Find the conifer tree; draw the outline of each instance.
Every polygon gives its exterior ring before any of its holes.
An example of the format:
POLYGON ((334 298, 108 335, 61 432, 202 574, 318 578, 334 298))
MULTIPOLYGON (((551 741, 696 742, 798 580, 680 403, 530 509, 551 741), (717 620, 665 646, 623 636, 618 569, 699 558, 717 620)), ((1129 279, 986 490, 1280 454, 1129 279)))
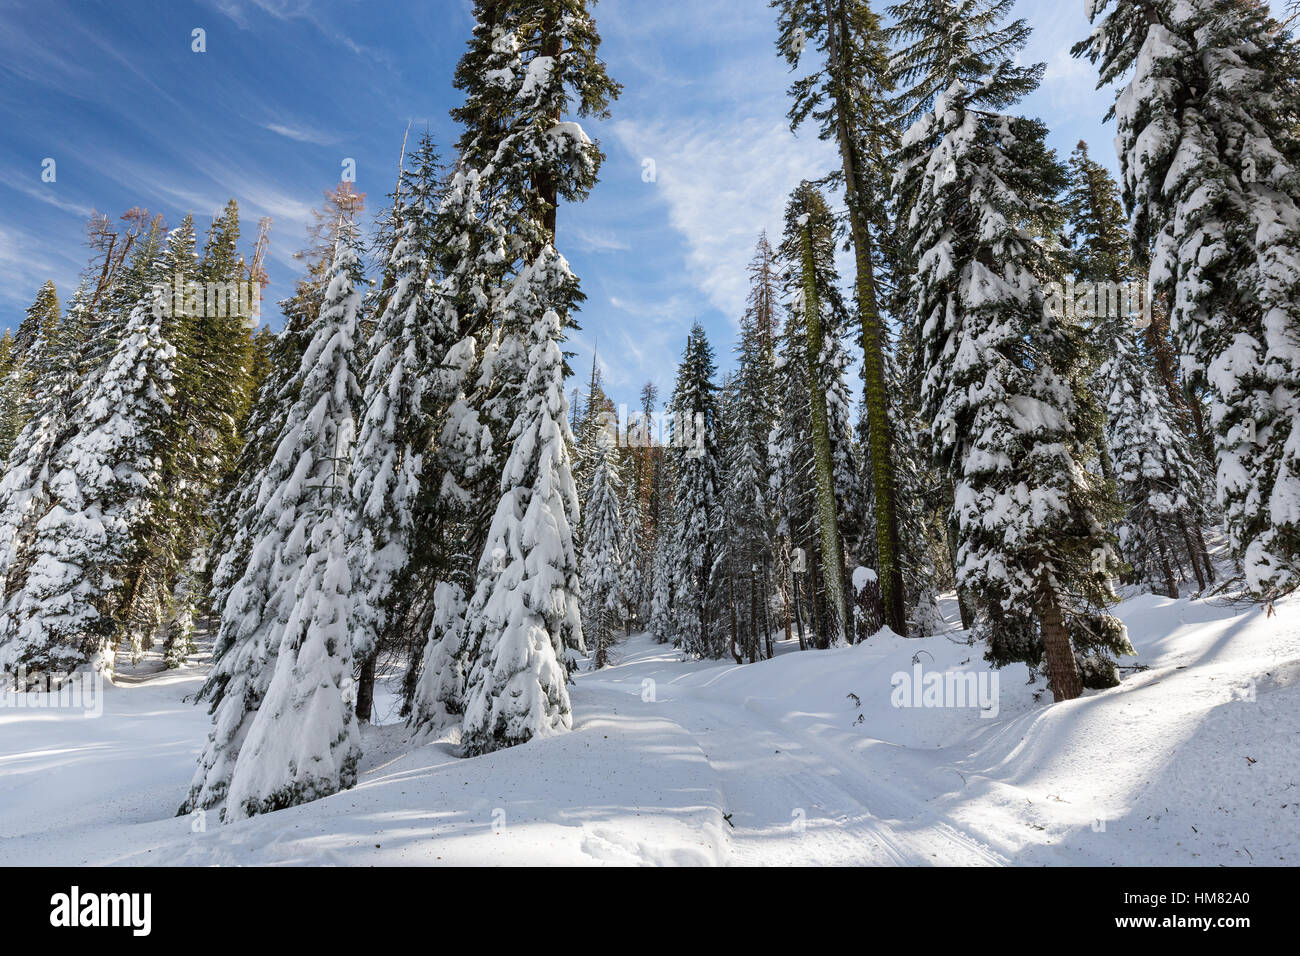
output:
POLYGON ((529 363, 522 408, 509 435, 511 452, 501 478, 501 496, 478 567, 476 590, 466 612, 467 677, 462 741, 468 753, 482 753, 568 730, 573 722, 567 689, 568 649, 583 649, 583 634, 578 605, 580 587, 572 530, 579 520, 579 507, 568 454, 573 439, 568 424, 568 404, 563 387, 563 359, 559 346, 561 331, 559 315, 550 308, 533 317, 527 340, 529 363))
MULTIPOLYGON (((89 319, 86 288, 84 284, 77 292, 67 313, 52 327, 43 328, 33 351, 38 354, 31 367, 42 385, 30 391, 21 410, 26 423, 16 438, 0 488, 0 585, 6 616, 23 588, 37 522, 48 508, 51 497, 49 482, 55 455, 60 451, 81 387, 81 349, 89 319)), ((12 661, 0 655, 0 668, 11 670, 12 661)), ((11 634, 0 630, 0 641, 7 641, 11 634)))
POLYGON ((27 407, 32 398, 32 389, 38 386, 37 372, 43 360, 42 354, 60 319, 60 306, 54 282, 48 280, 40 289, 33 304, 27 308, 16 332, 8 339, 9 347, 5 358, 4 373, 0 386, 3 391, 3 419, 0 423, 0 469, 4 468, 18 435, 26 421, 27 407))
MULTIPOLYGON (((441 166, 433 142, 426 134, 412 153, 393 202, 395 229, 387 266, 392 282, 369 343, 370 360, 364 375, 363 409, 350 473, 358 520, 354 545, 357 601, 352 620, 355 650, 361 659, 373 659, 383 638, 396 639, 417 592, 422 554, 435 565, 438 555, 427 548, 413 555, 418 526, 426 535, 436 519, 427 513, 438 496, 424 485, 426 463, 446 405, 441 362, 449 346, 460 337, 447 323, 454 307, 441 292, 436 272, 447 237, 442 207, 441 166)), ((427 467, 431 478, 437 474, 431 460, 427 467)), ((362 687, 363 707, 369 689, 362 687)))
POLYGON ((717 525, 721 480, 717 431, 717 391, 713 350, 702 327, 697 321, 690 331, 670 404, 673 431, 669 451, 675 478, 675 515, 671 555, 674 638, 689 654, 713 658, 721 652, 711 608, 713 568, 720 551, 717 525))
POLYGON ((614 630, 622 615, 626 590, 625 563, 626 532, 621 501, 623 486, 611 434, 602 430, 599 434, 591 467, 590 487, 583 510, 584 530, 580 565, 582 592, 583 631, 592 648, 594 667, 601 668, 608 664, 609 649, 614 639, 614 630))
MULTIPOLYGON (((111 337, 119 344, 105 368, 82 382, 76 409, 68 420, 69 441, 52 456, 48 488, 50 502, 36 526, 22 588, 7 608, 2 630, 11 636, 4 653, 5 660, 34 670, 67 672, 86 666, 111 672, 116 644, 131 633, 119 631, 119 622, 129 621, 124 575, 138 524, 147 517, 158 480, 157 451, 169 412, 176 351, 152 292, 146 292, 130 311, 124 327, 111 337)), ((183 224, 168 238, 169 251, 192 242, 192 229, 183 224)), ((150 263, 149 273, 158 276, 167 255, 150 263)))
POLYGON ((223 812, 230 820, 304 801, 353 785, 358 748, 355 715, 347 697, 353 658, 346 619, 352 581, 343 537, 348 506, 342 464, 350 453, 358 391, 355 379, 355 334, 363 280, 354 225, 341 217, 322 308, 305 333, 311 336, 296 375, 283 386, 279 399, 288 406, 259 480, 254 505, 242 515, 238 538, 247 549, 242 572, 224 596, 213 671, 200 694, 213 701, 214 724, 182 812, 226 804, 223 812))
POLYGON ((1091 325, 1091 355, 1098 366, 1090 387, 1100 395, 1108 423, 1106 440, 1099 441, 1103 473, 1117 482, 1120 498, 1129 510, 1119 532, 1123 554, 1142 576, 1171 596, 1179 594, 1174 574, 1183 564, 1180 554, 1184 552, 1202 589, 1214 572, 1203 550, 1201 526, 1206 519, 1204 485, 1179 409, 1174 406, 1169 389, 1158 386, 1134 331, 1154 314, 1133 256, 1118 187, 1108 171, 1089 157, 1086 143, 1079 143, 1070 159, 1070 187, 1066 197, 1070 247, 1064 256, 1077 284, 1067 284, 1063 306, 1091 325))
POLYGON ((796 129, 810 118, 816 122, 819 137, 837 143, 841 165, 825 182, 843 186, 855 263, 856 306, 862 344, 866 441, 870 455, 876 535, 876 563, 879 569, 886 622, 899 634, 906 629, 899 515, 886 365, 888 343, 878 288, 883 259, 881 248, 892 230, 888 206, 890 166, 888 156, 897 144, 888 45, 880 19, 865 0, 770 0, 779 11, 780 47, 791 67, 798 66, 802 51, 794 41, 796 29, 825 55, 819 69, 792 85, 791 124, 796 129))
POLYGON ((1083 354, 1077 330, 1048 313, 1041 283, 1053 270, 1042 245, 1027 238, 1042 233, 1053 215, 1050 200, 1064 185, 1064 173, 1045 144, 1043 124, 998 112, 1035 88, 1043 67, 1016 65, 1011 59, 1029 37, 1023 20, 1003 25, 1011 0, 1000 0, 974 9, 942 0, 892 7, 900 46, 899 78, 915 121, 905 135, 896 183, 919 272, 914 288, 924 365, 923 412, 932 423, 934 450, 954 482, 959 584, 975 598, 994 661, 1013 659, 1034 643, 1037 628, 1055 700, 1077 698, 1085 680, 1110 682, 1116 674, 1105 653, 1128 650, 1122 625, 1101 611, 1112 598, 1106 576, 1117 561, 1103 529, 1110 510, 1104 482, 1084 468, 1075 394, 1083 354))
POLYGON ((724 494, 726 521, 739 569, 741 595, 738 610, 750 660, 758 659, 765 652, 769 625, 767 614, 771 555, 775 541, 775 510, 770 487, 769 437, 777 419, 773 325, 775 318, 775 266, 773 252, 764 234, 750 263, 751 289, 748 309, 741 320, 740 340, 735 350, 739 360, 733 383, 736 394, 731 409, 735 419, 724 494))
POLYGON ((583 199, 595 184, 603 154, 573 117, 605 117, 618 90, 598 56, 599 36, 584 0, 476 0, 474 33, 454 80, 467 99, 452 115, 466 127, 459 144, 462 165, 478 177, 493 241, 489 273, 503 280, 485 296, 487 323, 473 387, 458 404, 450 426, 460 438, 465 479, 484 489, 499 475, 495 493, 466 496, 469 502, 496 503, 484 541, 477 532, 469 550, 480 555, 459 648, 437 653, 438 659, 463 658, 466 677, 462 739, 468 753, 484 752, 570 727, 566 649, 583 647, 577 601, 579 586, 572 536, 579 520, 569 457, 571 442, 563 380, 566 370, 559 344, 582 299, 577 280, 555 248, 558 201, 583 199))
POLYGON ((800 286, 794 301, 794 309, 801 314, 806 330, 806 357, 810 397, 812 442, 817 490, 817 507, 820 548, 827 591, 828 637, 832 645, 844 643, 850 637, 848 623, 850 619, 835 482, 835 468, 828 409, 828 396, 820 362, 828 339, 824 329, 818 250, 828 245, 826 232, 829 224, 809 196, 796 195, 786 218, 794 217, 798 228, 799 249, 798 268, 800 286), (822 232, 815 240, 814 231, 822 232))
POLYGON ((1173 598, 1180 594, 1173 570, 1181 565, 1178 555, 1184 552, 1203 582, 1204 576, 1197 564, 1200 557, 1189 530, 1200 525, 1205 518, 1204 503, 1206 493, 1195 454, 1186 435, 1181 430, 1167 394, 1155 382, 1137 346, 1129 321, 1108 322, 1106 330, 1115 350, 1100 372, 1099 379, 1110 384, 1107 408, 1111 457, 1121 500, 1127 507, 1120 537, 1125 556, 1151 584, 1173 598))
POLYGON ((1293 38, 1269 17, 1266 5, 1242 0, 1102 0, 1088 7, 1094 34, 1073 49, 1098 65, 1102 84, 1127 78, 1114 103, 1124 200, 1130 214, 1135 252, 1149 270, 1153 288, 1170 302, 1172 331, 1190 386, 1207 388, 1217 464, 1216 482, 1234 554, 1242 561, 1247 589, 1265 599, 1300 584, 1300 446, 1295 425, 1300 416, 1300 144, 1294 121, 1300 110, 1300 91, 1293 80, 1300 53, 1293 38))

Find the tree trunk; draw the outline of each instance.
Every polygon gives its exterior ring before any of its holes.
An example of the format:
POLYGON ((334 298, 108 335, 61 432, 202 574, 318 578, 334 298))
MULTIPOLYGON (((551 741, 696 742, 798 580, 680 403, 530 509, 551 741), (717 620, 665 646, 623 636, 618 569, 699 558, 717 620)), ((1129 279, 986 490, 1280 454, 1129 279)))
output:
POLYGON ((1166 582, 1167 596, 1176 600, 1179 596, 1179 589, 1168 558, 1165 537, 1161 528, 1157 527, 1155 533, 1161 568, 1166 582))
POLYGON ((794 614, 797 627, 799 645, 801 651, 808 649, 802 613, 799 580, 799 573, 790 568, 792 586, 794 614))
POLYGON ((1180 515, 1178 522, 1198 584, 1198 591, 1204 591, 1207 583, 1199 558, 1198 552, 1185 520, 1180 515))
MULTIPOLYGON (((771 617, 770 584, 770 561, 765 554, 764 561, 764 566, 762 582, 763 619, 763 643, 767 659, 774 657, 771 636, 772 630, 771 617)), ((787 640, 789 637, 789 622, 787 617, 786 625, 787 633, 787 640)))
POLYGON ((1203 562, 1207 579, 1211 583, 1215 583, 1216 577, 1212 563, 1208 552, 1208 548, 1204 540, 1202 528, 1199 524, 1194 524, 1192 528, 1199 551, 1200 557, 1203 562))
POLYGON ((362 664, 359 675, 356 699, 356 717, 360 723, 370 723, 373 707, 377 653, 372 653, 366 657, 362 664))
POLYGON ((1096 440, 1096 446, 1103 475, 1107 481, 1114 482, 1114 474, 1112 461, 1104 437, 1098 436, 1096 440))
POLYGON ((1048 592, 1043 597, 1040 612, 1040 623, 1049 677, 1055 701, 1071 700, 1080 696, 1082 692, 1082 682, 1065 623, 1055 594, 1048 592))
POLYGON ((826 649, 829 645, 825 620, 825 610, 821 595, 822 586, 818 553, 813 541, 808 549, 808 575, 806 599, 809 607, 812 643, 819 649, 826 649))
POLYGON ((862 335, 864 396, 872 474, 877 546, 877 562, 886 622, 898 634, 906 633, 904 591, 900 557, 901 551, 892 445, 884 371, 884 334, 877 304, 873 244, 868 219, 862 204, 867 200, 858 187, 861 179, 860 159, 850 132, 854 97, 866 95, 858 77, 845 77, 839 49, 848 41, 848 21, 842 0, 825 0, 828 66, 835 90, 836 130, 844 177, 851 236, 855 252, 857 302, 862 335))
POLYGON ((807 357, 812 417, 812 437, 817 488, 818 522, 830 617, 827 639, 835 645, 845 640, 846 591, 843 572, 843 550, 840 537, 834 481, 834 468, 825 389, 820 377, 820 359, 824 340, 820 312, 820 303, 817 289, 812 234, 812 223, 803 225, 802 237, 804 310, 807 333, 807 357))

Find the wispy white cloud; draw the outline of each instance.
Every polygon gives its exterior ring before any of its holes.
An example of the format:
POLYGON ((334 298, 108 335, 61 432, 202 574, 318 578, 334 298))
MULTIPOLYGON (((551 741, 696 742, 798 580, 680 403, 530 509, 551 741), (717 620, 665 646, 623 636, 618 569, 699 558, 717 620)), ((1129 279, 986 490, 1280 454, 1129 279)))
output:
POLYGON ((570 234, 577 247, 594 252, 602 252, 625 251, 631 248, 629 242, 613 230, 580 227, 572 230, 570 234))
POLYGON ((752 116, 720 122, 712 118, 679 123, 624 121, 612 124, 615 136, 627 151, 654 161, 656 181, 653 185, 668 208, 668 221, 684 242, 690 278, 712 305, 736 321, 743 311, 747 292, 746 268, 760 230, 780 234, 784 206, 791 190, 803 180, 820 178, 835 162, 833 147, 810 136, 795 138, 780 116, 752 116))
POLYGON ((358 43, 347 31, 336 26, 337 13, 321 11, 324 4, 317 0, 214 0, 214 7, 243 30, 253 29, 253 13, 260 13, 281 21, 302 20, 312 25, 325 37, 349 50, 353 55, 365 57, 388 68, 392 68, 392 59, 385 51, 358 43))
POLYGON ((0 302, 6 306, 4 322, 12 322, 11 316, 32 302, 40 285, 47 279, 54 279, 62 297, 69 296, 79 266, 64 254, 53 249, 38 236, 28 231, 0 226, 0 302))
POLYGON ((329 145, 336 140, 322 132, 314 129, 277 123, 263 123, 262 127, 281 136, 295 141, 319 145, 329 145))
POLYGON ((55 183, 44 184, 37 186, 27 182, 10 178, 0 180, 3 184, 36 200, 82 218, 88 218, 93 210, 90 206, 63 198, 55 183))

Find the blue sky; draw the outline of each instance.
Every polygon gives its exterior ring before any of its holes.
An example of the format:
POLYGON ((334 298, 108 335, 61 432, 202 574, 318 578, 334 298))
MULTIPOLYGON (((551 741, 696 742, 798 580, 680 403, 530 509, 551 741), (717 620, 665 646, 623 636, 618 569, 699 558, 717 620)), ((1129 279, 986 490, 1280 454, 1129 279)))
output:
MULTIPOLYGON (((164 214, 171 225, 192 211, 201 230, 231 195, 238 201, 249 248, 260 216, 273 216, 266 321, 279 324, 275 302, 292 288, 310 211, 351 157, 373 213, 392 187, 404 130, 429 128, 446 153, 457 133, 447 111, 459 101, 450 79, 471 27, 469 0, 80 0, 0 0, 0 171, 0 325, 14 326, 44 279, 53 277, 65 302, 85 261, 84 222, 92 208, 116 216, 136 204, 164 214), (206 53, 191 51, 193 29, 206 30, 206 53), (55 159, 56 182, 41 181, 44 159, 55 159)), ((655 381, 666 397, 688 328, 698 317, 726 367, 746 292, 745 268, 760 228, 778 234, 786 195, 801 179, 820 175, 835 161, 832 149, 809 133, 794 137, 786 126, 788 68, 774 51, 775 17, 763 0, 600 0, 594 8, 610 73, 626 87, 609 121, 587 125, 608 154, 601 183, 587 203, 559 210, 559 243, 589 295, 573 347, 576 369, 587 369, 596 342, 608 389, 618 401, 634 403, 642 382, 655 381), (655 182, 641 177, 647 158, 655 163, 655 182)), ((1113 132, 1100 124, 1110 96, 1096 91, 1093 67, 1069 58, 1069 45, 1088 33, 1083 0, 1020 0, 1017 10, 1036 30, 1023 59, 1048 63, 1044 85, 1022 108, 1049 123, 1052 145, 1064 156, 1081 137, 1091 142, 1094 156, 1114 167, 1113 132)))

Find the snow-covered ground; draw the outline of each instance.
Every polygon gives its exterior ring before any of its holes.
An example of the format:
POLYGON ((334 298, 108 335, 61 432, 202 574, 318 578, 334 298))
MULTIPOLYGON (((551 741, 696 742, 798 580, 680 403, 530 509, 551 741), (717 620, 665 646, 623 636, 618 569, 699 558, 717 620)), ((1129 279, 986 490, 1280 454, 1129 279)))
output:
POLYGON ((207 711, 186 701, 202 683, 202 668, 127 676, 106 690, 103 717, 85 718, 80 711, 0 707, 0 864, 457 864, 470 863, 643 864, 1298 864, 1300 853, 1300 599, 1290 598, 1270 618, 1257 608, 1139 595, 1119 606, 1145 670, 1128 671, 1121 687, 1055 706, 1020 666, 993 674, 961 632, 912 641, 883 634, 858 647, 803 653, 786 644, 774 660, 754 665, 681 661, 679 654, 640 635, 617 646, 614 666, 576 678, 574 733, 475 759, 457 759, 447 744, 411 745, 400 723, 366 729, 364 775, 355 790, 234 825, 172 815, 184 796, 208 725, 207 711), (967 673, 977 694, 963 706, 895 707, 919 665, 921 673, 967 673))

